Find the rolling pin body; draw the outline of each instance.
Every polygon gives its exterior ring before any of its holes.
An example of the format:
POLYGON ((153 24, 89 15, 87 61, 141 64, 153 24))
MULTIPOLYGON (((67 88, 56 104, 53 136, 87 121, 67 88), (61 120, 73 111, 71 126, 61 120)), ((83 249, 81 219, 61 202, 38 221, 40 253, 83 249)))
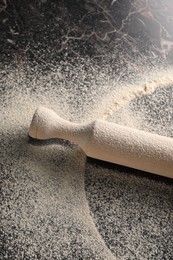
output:
POLYGON ((87 156, 113 163, 119 164, 152 173, 168 177, 173 178, 173 139, 171 138, 165 137, 135 129, 100 120, 97 120, 87 124, 80 124, 72 123, 61 118, 53 111, 44 107, 40 107, 36 111, 33 118, 29 132, 29 135, 34 138, 40 139, 59 138, 66 139, 79 145, 83 150, 87 156))

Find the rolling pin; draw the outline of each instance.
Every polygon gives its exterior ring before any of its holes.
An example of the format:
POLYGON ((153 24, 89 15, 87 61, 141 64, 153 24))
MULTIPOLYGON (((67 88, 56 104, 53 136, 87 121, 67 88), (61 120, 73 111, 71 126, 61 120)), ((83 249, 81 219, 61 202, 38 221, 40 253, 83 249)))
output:
POLYGON ((45 107, 41 106, 36 110, 31 123, 29 131, 29 137, 36 139, 42 139, 59 138, 68 140, 80 146, 87 156, 113 163, 160 175, 173 178, 173 138, 166 137, 119 125, 109 122, 101 120, 96 120, 89 123, 82 123, 80 124, 67 121, 58 116, 55 112, 45 107))

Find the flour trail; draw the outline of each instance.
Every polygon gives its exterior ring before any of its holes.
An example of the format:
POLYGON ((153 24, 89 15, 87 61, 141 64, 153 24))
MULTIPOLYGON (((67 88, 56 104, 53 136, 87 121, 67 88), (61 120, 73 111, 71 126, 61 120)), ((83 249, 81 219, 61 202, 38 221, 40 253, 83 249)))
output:
MULTIPOLYGON (((119 85, 115 86, 115 90, 111 90, 109 93, 109 89, 107 86, 108 93, 103 96, 102 99, 99 98, 92 111, 92 118, 96 118, 105 119, 105 120, 113 115, 119 109, 128 105, 128 103, 134 99, 147 95, 151 94, 159 88, 165 88, 171 85, 173 85, 173 69, 168 69, 170 70, 160 71, 162 72, 155 71, 153 72, 149 75, 144 75, 144 81, 142 77, 141 83, 140 81, 132 85, 132 84, 125 83, 123 82, 119 82, 119 85)), ((135 123, 135 119, 134 117, 134 121, 135 123)))

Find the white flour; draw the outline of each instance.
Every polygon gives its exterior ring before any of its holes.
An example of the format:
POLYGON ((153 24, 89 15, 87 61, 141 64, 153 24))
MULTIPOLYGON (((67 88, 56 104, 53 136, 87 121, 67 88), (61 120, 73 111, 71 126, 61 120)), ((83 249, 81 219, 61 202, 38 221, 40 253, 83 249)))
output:
MULTIPOLYGON (((34 112, 37 106, 44 105, 54 110, 60 116, 65 119, 78 122, 83 122, 95 119, 108 119, 114 122, 124 124, 136 128, 144 128, 149 131, 153 131, 152 127, 144 120, 143 111, 134 110, 135 106, 128 103, 134 99, 152 92, 159 87, 163 88, 173 82, 173 74, 171 70, 149 75, 143 75, 139 84, 122 86, 124 82, 119 82, 114 91, 104 80, 102 85, 95 85, 92 81, 79 89, 75 82, 66 82, 66 75, 61 72, 59 68, 43 76, 37 73, 29 76, 24 74, 20 79, 17 72, 7 66, 5 73, 1 72, 1 86, 5 86, 5 91, 2 90, 0 99, 1 143, 1 170, 3 181, 2 195, 3 203, 1 211, 2 217, 1 223, 7 250, 16 259, 30 257, 35 260, 38 254, 43 255, 48 259, 58 258, 60 253, 69 259, 68 252, 74 242, 89 251, 91 260, 97 255, 98 259, 115 259, 98 232, 91 217, 85 193, 84 179, 85 161, 86 157, 77 147, 64 143, 53 144, 44 146, 33 146, 27 143, 29 126, 34 112), (75 241, 71 241, 72 236, 75 232, 79 234, 75 241), (12 240, 10 240, 10 234, 12 234, 12 240)), ((170 135, 160 122, 154 130, 159 133, 166 133, 170 135)), ((79 68, 77 75, 79 82, 86 71, 79 68)), ((8 259, 8 255, 3 259, 8 259)))

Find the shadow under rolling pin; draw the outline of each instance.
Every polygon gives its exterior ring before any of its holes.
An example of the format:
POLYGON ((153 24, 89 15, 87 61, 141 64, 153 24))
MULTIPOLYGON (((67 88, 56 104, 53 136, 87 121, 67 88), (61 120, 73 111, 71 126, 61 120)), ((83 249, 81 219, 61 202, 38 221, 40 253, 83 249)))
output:
POLYGON ((83 124, 72 123, 61 118, 53 111, 45 107, 41 106, 36 111, 33 117, 29 131, 29 135, 31 138, 43 140, 53 138, 59 138, 68 140, 75 143, 80 146, 87 156, 109 162, 114 163, 133 168, 171 178, 173 178, 173 138, 165 137, 120 125, 101 120, 96 120, 90 123, 81 123, 83 124))

